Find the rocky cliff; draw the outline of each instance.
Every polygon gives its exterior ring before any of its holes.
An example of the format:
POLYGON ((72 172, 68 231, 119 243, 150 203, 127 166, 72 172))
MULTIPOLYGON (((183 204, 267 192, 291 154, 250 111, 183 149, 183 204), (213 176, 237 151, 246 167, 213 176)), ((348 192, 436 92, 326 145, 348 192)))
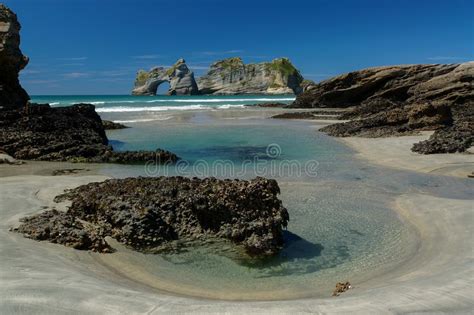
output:
POLYGON ((170 87, 167 93, 169 95, 194 95, 198 94, 198 87, 194 78, 194 74, 189 69, 186 64, 184 59, 179 59, 171 68, 157 67, 153 68, 149 71, 140 70, 137 74, 135 82, 135 87, 132 92, 133 95, 156 95, 159 85, 165 82, 169 82, 170 87))
POLYGON ((437 130, 430 140, 414 146, 413 150, 421 153, 462 152, 474 144, 474 61, 462 64, 440 65, 415 65, 380 67, 366 69, 345 74, 308 87, 290 106, 294 108, 319 108, 328 107, 349 109, 339 118, 349 120, 349 122, 331 125, 321 129, 333 136, 362 136, 377 137, 412 133, 421 130, 437 130))
POLYGON ((20 46, 20 37, 19 33, 21 27, 15 14, 0 2, 0 90, 0 110, 3 108, 16 108, 25 106, 29 98, 27 93, 20 85, 18 77, 19 71, 23 69, 28 63, 28 58, 21 53, 20 46))
POLYGON ((271 62, 266 62, 254 64, 244 64, 241 58, 236 57, 215 62, 210 67, 209 72, 198 80, 199 90, 201 94, 221 94, 225 95, 234 94, 299 94, 302 90, 301 85, 303 78, 299 72, 292 64, 289 59, 284 58, 276 59, 271 62))

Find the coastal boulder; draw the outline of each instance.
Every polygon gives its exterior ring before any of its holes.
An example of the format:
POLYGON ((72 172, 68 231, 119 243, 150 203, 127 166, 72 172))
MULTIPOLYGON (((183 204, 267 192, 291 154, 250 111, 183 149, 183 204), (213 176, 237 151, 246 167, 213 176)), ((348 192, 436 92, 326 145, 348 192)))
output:
POLYGON ((14 230, 36 240, 47 240, 80 249, 86 249, 101 252, 108 252, 114 250, 105 243, 105 236, 113 237, 119 242, 135 250, 145 252, 161 252, 188 246, 203 245, 211 241, 230 241, 243 249, 251 256, 267 256, 276 254, 283 246, 283 231, 289 220, 288 212, 277 197, 280 191, 276 181, 258 177, 252 180, 221 180, 214 178, 156 177, 112 179, 80 186, 56 197, 56 201, 71 200, 72 204, 66 213, 50 210, 34 216, 22 219, 22 224, 14 230))
POLYGON ((20 46, 20 23, 18 22, 16 14, 4 5, 0 3, 0 91, 0 110, 12 108, 22 108, 27 104, 29 97, 25 90, 20 85, 18 77, 19 73, 28 63, 28 58, 21 53, 20 46))
POLYGON ((301 85, 303 78, 300 73, 293 65, 289 59, 285 58, 274 59, 272 62, 266 62, 254 64, 244 64, 240 57, 226 59, 213 63, 206 75, 200 77, 198 83, 200 94, 230 95, 237 94, 299 94, 302 90, 301 85))
POLYGON ((194 95, 199 94, 198 87, 194 78, 194 74, 189 69, 186 64, 184 59, 179 59, 171 68, 157 67, 153 68, 149 71, 140 70, 137 74, 135 82, 135 86, 132 92, 133 95, 156 95, 159 85, 165 82, 169 82, 170 87, 167 93, 169 95, 194 95))

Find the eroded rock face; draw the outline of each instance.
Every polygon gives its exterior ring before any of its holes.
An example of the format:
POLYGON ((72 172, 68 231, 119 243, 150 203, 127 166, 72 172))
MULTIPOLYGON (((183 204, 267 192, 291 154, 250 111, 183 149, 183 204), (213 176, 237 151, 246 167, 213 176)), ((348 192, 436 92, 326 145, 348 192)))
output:
POLYGON ((157 252, 175 249, 188 244, 196 245, 214 239, 228 240, 244 248, 249 255, 275 255, 283 247, 283 233, 282 228, 286 227, 289 220, 288 212, 277 197, 280 191, 276 181, 262 178, 247 181, 233 180, 220 180, 213 178, 156 177, 154 178, 137 178, 113 179, 103 182, 87 184, 71 190, 56 198, 56 201, 71 200, 72 204, 66 213, 52 210, 30 217, 24 218, 16 231, 36 240, 46 240, 79 249, 86 249, 101 252, 109 252, 114 250, 105 242, 105 237, 109 236, 136 250, 144 252, 157 252))
POLYGON ((155 161, 159 163, 168 163, 177 161, 178 157, 171 152, 160 150, 155 151, 117 152, 109 146, 102 122, 93 105, 87 104, 79 104, 67 107, 51 108, 48 104, 38 105, 31 104, 26 110, 13 109, 0 111, 0 149, 17 159, 59 161, 84 162, 138 163, 145 163, 149 161, 155 161))
POLYGON ((21 86, 18 79, 19 71, 23 69, 28 63, 28 58, 21 53, 20 46, 20 37, 19 33, 21 27, 16 15, 8 8, 4 5, 0 3, 0 90, 0 109, 17 108, 25 106, 30 97, 21 86))
POLYGON ((289 59, 285 58, 276 59, 271 62, 267 62, 255 64, 244 64, 241 58, 230 58, 213 63, 210 68, 207 74, 199 79, 198 83, 200 94, 230 95, 235 94, 299 94, 302 90, 301 85, 303 78, 299 72, 292 64, 289 59))
POLYGON ((386 107, 395 104, 402 104, 406 105, 433 101, 451 103, 459 103, 474 98, 472 87, 474 72, 474 61, 462 64, 446 65, 420 65, 375 67, 349 73, 323 81, 318 84, 308 86, 306 92, 298 96, 291 107, 300 108, 325 107, 340 107, 361 106, 366 107, 369 113, 373 103, 378 106, 383 100, 387 103, 386 107))
POLYGON ((149 71, 140 70, 137 75, 135 82, 135 87, 132 92, 133 95, 156 95, 159 85, 165 82, 169 82, 170 87, 167 93, 169 95, 194 95, 199 94, 198 87, 194 78, 194 74, 189 69, 186 64, 184 59, 180 59, 170 68, 158 67, 154 68, 149 71))
POLYGON ((289 107, 300 108, 319 108, 324 107, 351 108, 339 118, 352 121, 328 126, 321 130, 335 136, 361 136, 374 137, 407 134, 422 130, 438 130, 429 141, 414 147, 414 151, 424 153, 463 152, 474 135, 473 121, 474 103, 474 61, 461 64, 445 65, 423 65, 397 66, 370 68, 342 75, 308 87, 289 107), (460 141, 461 134, 467 141, 460 141))

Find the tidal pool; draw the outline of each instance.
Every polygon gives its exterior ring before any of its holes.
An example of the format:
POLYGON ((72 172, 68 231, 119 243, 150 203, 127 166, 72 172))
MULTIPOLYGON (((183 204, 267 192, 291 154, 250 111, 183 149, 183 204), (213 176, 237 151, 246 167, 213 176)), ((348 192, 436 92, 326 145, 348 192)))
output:
POLYGON ((131 124, 133 128, 113 131, 107 134, 117 150, 130 150, 163 148, 177 153, 183 160, 182 168, 166 166, 151 170, 141 166, 104 166, 102 171, 115 177, 172 175, 252 178, 259 175, 277 179, 281 189, 281 198, 290 215, 289 230, 285 232, 286 246, 277 257, 263 261, 250 261, 239 256, 232 244, 210 244, 204 247, 191 248, 180 253, 155 255, 137 253, 117 244, 119 252, 109 255, 95 255, 98 260, 123 276, 158 290, 176 294, 218 299, 247 300, 286 299, 329 296, 336 283, 347 280, 356 285, 403 264, 416 252, 419 240, 416 232, 391 208, 393 199, 401 194, 414 191, 462 198, 469 188, 461 181, 375 167, 354 158, 354 152, 334 139, 317 131, 313 123, 262 119, 260 111, 222 117, 212 112, 169 113, 173 118, 165 121, 131 124), (216 171, 216 161, 227 161, 233 168, 226 171, 216 171), (197 175, 195 166, 200 163, 209 167, 197 175), (306 167, 309 162, 316 166, 310 173, 306 167), (296 170, 287 172, 289 160, 296 170), (256 173, 256 166, 259 162, 264 171, 256 173))

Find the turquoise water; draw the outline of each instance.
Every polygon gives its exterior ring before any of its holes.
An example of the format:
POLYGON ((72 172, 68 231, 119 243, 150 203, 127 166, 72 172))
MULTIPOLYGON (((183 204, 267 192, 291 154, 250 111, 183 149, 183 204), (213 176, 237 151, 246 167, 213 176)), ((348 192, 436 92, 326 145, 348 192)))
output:
POLYGON ((226 97, 105 97, 76 97, 32 98, 37 101, 66 103, 80 101, 104 102, 99 113, 105 119, 125 122, 131 128, 106 132, 115 150, 165 149, 175 152, 183 159, 178 166, 163 166, 155 168, 133 165, 103 165, 101 171, 115 177, 173 175, 196 176, 213 176, 225 178, 252 178, 258 175, 277 179, 281 189, 281 198, 290 215, 286 246, 278 256, 268 261, 257 262, 245 260, 229 243, 193 248, 179 254, 159 255, 144 255, 122 248, 113 255, 97 255, 97 259, 115 271, 133 280, 164 291, 194 296, 225 299, 279 299, 329 295, 336 282, 349 280, 355 285, 402 264, 413 255, 418 245, 416 234, 391 208, 393 200, 401 194, 413 192, 460 198, 469 197, 472 187, 468 181, 379 168, 354 158, 354 152, 334 139, 317 131, 313 122, 267 119, 281 109, 248 108, 241 102, 255 103, 257 99, 284 99, 285 97, 238 96, 226 97), (189 108, 197 104, 211 104, 203 108, 189 108), (135 101, 121 106, 118 101, 135 101), (143 100, 160 101, 144 104, 143 100), (123 110, 124 105, 134 110, 123 110))

